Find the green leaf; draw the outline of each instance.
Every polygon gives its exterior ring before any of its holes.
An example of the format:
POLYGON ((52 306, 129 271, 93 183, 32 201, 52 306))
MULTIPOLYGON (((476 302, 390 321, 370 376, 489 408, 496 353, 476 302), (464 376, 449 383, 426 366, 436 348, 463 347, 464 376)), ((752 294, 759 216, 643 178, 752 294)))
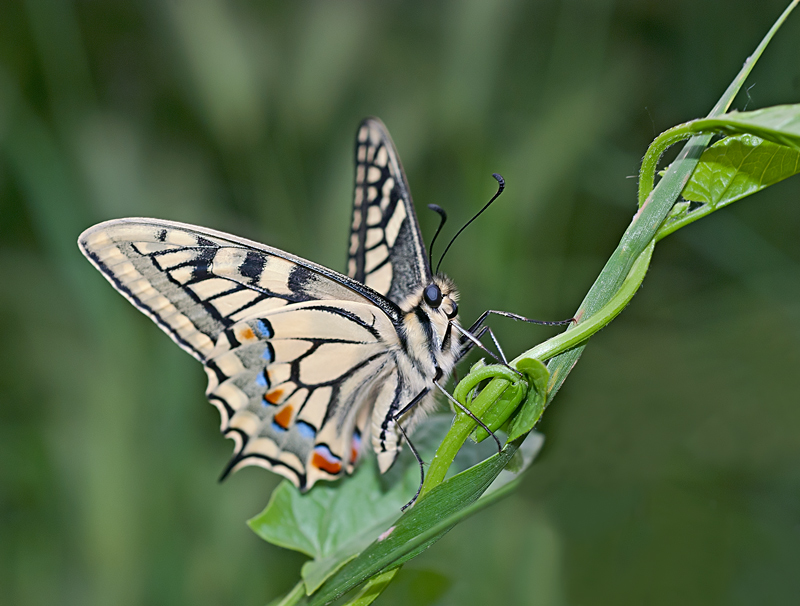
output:
POLYGON ((652 187, 656 166, 660 157, 667 148, 676 143, 694 136, 702 135, 721 134, 736 136, 745 134, 752 135, 790 149, 800 150, 800 105, 781 105, 748 112, 732 112, 718 116, 711 116, 695 120, 673 127, 657 137, 648 149, 643 160, 640 172, 639 197, 639 206, 643 206, 652 187))
POLYGON ((508 444, 502 452, 451 478, 434 488, 411 508, 388 530, 365 550, 332 576, 308 602, 314 605, 325 604, 343 595, 376 574, 397 566, 403 557, 443 535, 457 522, 505 494, 502 488, 497 490, 482 503, 475 502, 487 490, 516 452, 518 445, 508 444))
MULTIPOLYGON (((575 315, 578 324, 591 321, 594 314, 601 310, 614 299, 618 291, 631 272, 633 266, 653 243, 657 231, 670 212, 698 162, 703 150, 710 141, 711 135, 694 135, 684 147, 657 186, 653 189, 653 181, 660 152, 648 160, 646 155, 640 174, 640 209, 625 232, 620 242, 587 294, 575 315)), ((792 0, 745 62, 737 75, 709 113, 709 118, 721 116, 728 109, 755 65, 777 32, 800 1, 792 0)), ((549 361, 548 365, 551 375, 547 402, 552 400, 580 358, 585 345, 578 345, 560 353, 549 361)))
POLYGON ((426 569, 406 569, 393 580, 390 592, 391 596, 389 602, 397 604, 406 604, 416 606, 430 606, 441 603, 443 597, 452 585, 450 577, 434 570, 426 569))
POLYGON ((400 569, 395 568, 386 572, 382 573, 371 578, 361 589, 356 597, 347 602, 345 606, 367 606, 373 602, 386 588, 400 569))
POLYGON ((677 203, 658 233, 658 240, 682 227, 725 206, 800 172, 800 151, 751 135, 740 135, 719 141, 704 152, 697 167, 682 193, 685 200, 704 203, 701 207, 691 210, 688 203, 677 203))
POLYGON ((742 198, 800 172, 800 151, 749 135, 726 138, 707 149, 701 157, 700 162, 682 193, 686 200, 718 205, 724 205, 742 198))
MULTIPOLYGON (((405 453, 385 477, 380 476, 373 457, 367 456, 353 476, 335 483, 320 483, 304 495, 288 481, 283 482, 274 490, 266 508, 247 523, 263 539, 276 545, 301 552, 313 558, 303 566, 302 575, 308 593, 313 592, 334 572, 373 541, 400 516, 401 508, 417 490, 419 479, 419 469, 414 458, 405 453)), ((415 434, 414 442, 423 457, 431 457, 453 419, 450 414, 431 416, 415 434)))
POLYGON ((543 434, 533 431, 531 431, 524 440, 521 445, 500 473, 487 490, 481 497, 481 499, 487 499, 496 492, 505 488, 510 484, 520 479, 521 474, 525 472, 535 460, 541 450, 545 439, 543 434))

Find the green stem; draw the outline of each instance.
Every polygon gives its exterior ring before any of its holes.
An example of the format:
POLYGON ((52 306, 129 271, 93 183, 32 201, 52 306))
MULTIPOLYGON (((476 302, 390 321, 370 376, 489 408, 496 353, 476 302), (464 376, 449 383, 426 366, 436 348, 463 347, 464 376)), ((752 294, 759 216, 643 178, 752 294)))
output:
POLYGON ((654 181, 658 163, 661 157, 666 150, 673 145, 679 142, 690 138, 695 134, 688 130, 686 126, 692 123, 684 123, 666 131, 657 137, 649 147, 644 157, 640 168, 638 202, 639 208, 643 207, 649 195, 653 191, 654 185, 654 181))
MULTIPOLYGON (((563 333, 523 353, 512 361, 511 366, 524 359, 552 360, 548 366, 551 374, 548 390, 548 404, 554 396, 581 355, 586 340, 611 322, 627 305, 638 290, 648 269, 656 241, 683 225, 677 223, 663 234, 658 231, 693 171, 712 136, 709 132, 716 132, 728 126, 715 118, 727 110, 757 61, 782 24, 800 1, 793 0, 774 24, 706 118, 677 126, 658 136, 646 153, 640 174, 639 210, 614 252, 575 314, 577 322, 563 333), (658 160, 669 146, 691 138, 654 190, 653 183, 658 160)), ((458 415, 432 462, 420 496, 443 481, 447 470, 475 424, 464 414, 458 415)), ((479 418, 510 384, 502 379, 495 379, 488 384, 470 407, 479 418)))

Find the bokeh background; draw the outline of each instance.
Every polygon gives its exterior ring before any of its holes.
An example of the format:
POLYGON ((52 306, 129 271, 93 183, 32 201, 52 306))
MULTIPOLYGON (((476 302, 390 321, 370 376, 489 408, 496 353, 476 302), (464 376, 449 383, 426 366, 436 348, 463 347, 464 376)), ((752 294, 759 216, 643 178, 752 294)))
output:
MULTIPOLYGON (((380 115, 394 136, 419 208, 434 202, 448 209, 453 230, 494 193, 493 171, 506 176, 507 192, 456 244, 444 266, 462 288, 462 319, 494 307, 550 320, 571 315, 634 214, 637 164, 655 133, 707 113, 787 2, 783 0, 473 0, 441 2, 275 2, 203 0, 135 2, 34 0, 2 2, 0 20, 0 604, 262 604, 294 585, 303 557, 261 542, 243 523, 264 506, 277 478, 248 467, 220 486, 216 481, 232 447, 218 435, 218 414, 205 400, 203 370, 113 290, 77 251, 76 236, 94 222, 122 216, 151 216, 201 224, 268 243, 343 270, 350 210, 353 136, 362 116, 380 115)), ((403 570, 382 604, 788 604, 800 593, 800 182, 796 177, 693 225, 660 243, 644 287, 618 321, 595 337, 541 425, 546 446, 517 494, 466 522, 403 570)), ((741 109, 800 101, 800 14, 795 14, 774 41, 734 106, 741 109)), ((552 334, 545 329, 494 322, 506 351, 515 354, 552 334)), ((436 218, 419 211, 427 239, 436 218)))

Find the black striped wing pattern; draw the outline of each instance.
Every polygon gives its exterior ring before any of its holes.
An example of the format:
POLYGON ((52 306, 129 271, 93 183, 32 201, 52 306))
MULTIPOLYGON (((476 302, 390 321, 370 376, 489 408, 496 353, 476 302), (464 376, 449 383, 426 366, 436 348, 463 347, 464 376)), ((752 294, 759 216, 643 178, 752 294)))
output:
POLYGON ((122 294, 157 323, 173 340, 205 365, 209 381, 207 396, 221 413, 221 432, 235 442, 235 452, 226 472, 248 465, 260 465, 285 476, 302 489, 310 488, 318 479, 332 479, 353 469, 375 400, 394 403, 401 395, 397 363, 399 309, 376 292, 341 274, 278 250, 229 235, 184 224, 148 219, 124 219, 98 224, 82 234, 78 243, 86 256, 122 294))
POLYGON ((431 283, 431 275, 410 192, 397 152, 385 126, 376 118, 368 118, 362 122, 358 131, 355 152, 356 169, 354 197, 348 260, 348 276, 370 287, 399 305, 421 286, 431 283))

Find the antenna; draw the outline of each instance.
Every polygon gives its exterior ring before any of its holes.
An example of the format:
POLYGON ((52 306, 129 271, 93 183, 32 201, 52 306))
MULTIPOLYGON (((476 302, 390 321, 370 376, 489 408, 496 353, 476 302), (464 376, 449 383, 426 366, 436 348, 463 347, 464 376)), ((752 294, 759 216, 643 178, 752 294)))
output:
POLYGON ((435 273, 438 273, 441 263, 451 246, 459 235, 495 201, 503 191, 505 186, 505 181, 502 176, 497 173, 493 173, 492 176, 498 181, 498 190, 482 209, 475 214, 455 235, 448 244, 441 256, 437 264, 436 271, 435 273))
POLYGON ((435 242, 445 223, 447 219, 447 215, 445 211, 439 206, 435 204, 429 204, 428 207, 431 210, 437 213, 440 217, 440 222, 438 227, 431 241, 429 248, 429 266, 432 271, 433 266, 432 263, 433 247, 435 242))

